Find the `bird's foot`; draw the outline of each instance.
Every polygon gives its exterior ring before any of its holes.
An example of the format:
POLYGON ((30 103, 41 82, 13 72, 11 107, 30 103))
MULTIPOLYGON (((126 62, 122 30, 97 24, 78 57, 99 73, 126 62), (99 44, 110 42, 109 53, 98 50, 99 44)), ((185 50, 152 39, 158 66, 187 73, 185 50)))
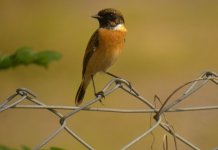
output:
MULTIPOLYGON (((101 98, 104 98, 105 100, 105 96, 103 91, 100 91, 96 93, 95 94, 96 97, 101 96, 101 98)), ((103 105, 104 105, 102 101, 102 99, 100 99, 99 102, 103 105)))

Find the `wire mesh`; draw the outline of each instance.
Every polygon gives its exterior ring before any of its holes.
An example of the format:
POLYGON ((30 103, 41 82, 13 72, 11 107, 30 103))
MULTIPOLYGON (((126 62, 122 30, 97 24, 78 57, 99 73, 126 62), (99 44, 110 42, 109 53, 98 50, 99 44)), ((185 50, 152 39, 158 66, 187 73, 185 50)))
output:
MULTIPOLYGON (((115 78, 108 82, 104 88, 102 89, 103 95, 98 95, 93 99, 92 99, 85 104, 79 107, 67 106, 53 106, 45 104, 37 99, 35 94, 31 91, 25 88, 18 88, 15 93, 10 96, 4 101, 0 105, 0 113, 7 110, 12 109, 43 109, 47 110, 57 116, 59 120, 60 127, 55 130, 37 145, 32 150, 38 150, 42 148, 54 138, 60 134, 60 132, 65 131, 69 134, 86 148, 92 150, 94 150, 93 146, 82 138, 71 128, 67 124, 68 119, 74 115, 82 111, 95 111, 99 112, 126 113, 147 113, 154 114, 153 118, 155 122, 146 130, 123 146, 122 150, 128 149, 142 139, 153 132, 158 126, 174 137, 175 149, 177 149, 177 142, 182 142, 188 147, 195 150, 200 150, 200 148, 195 145, 190 141, 183 137, 181 135, 174 131, 174 129, 166 118, 164 113, 172 113, 184 111, 197 111, 218 109, 218 106, 187 107, 185 108, 174 108, 174 106, 180 103, 185 100, 191 95, 210 82, 218 86, 218 75, 214 72, 205 72, 197 78, 182 85, 173 91, 167 98, 164 102, 159 109, 148 100, 141 96, 133 86, 127 81, 123 79, 119 78, 115 78), (119 89, 121 89, 138 100, 149 109, 124 109, 102 108, 96 108, 90 106, 99 101, 103 98, 109 95, 119 89), (186 87, 187 89, 177 98, 172 100, 172 97, 186 87), (70 112, 66 114, 59 113, 60 110, 70 110, 70 112), (28 101, 33 103, 32 105, 26 104, 19 104, 24 101, 28 101)), ((168 139, 166 134, 163 138, 163 150, 168 149, 168 139)))

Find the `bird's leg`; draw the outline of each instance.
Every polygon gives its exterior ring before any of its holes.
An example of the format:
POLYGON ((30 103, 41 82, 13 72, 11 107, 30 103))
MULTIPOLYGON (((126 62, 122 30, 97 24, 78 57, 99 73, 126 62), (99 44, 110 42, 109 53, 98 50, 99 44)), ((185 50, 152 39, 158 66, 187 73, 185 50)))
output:
POLYGON ((96 90, 95 86, 94 79, 93 75, 91 75, 92 83, 94 91, 95 96, 96 94, 96 90))
MULTIPOLYGON (((123 78, 120 78, 120 77, 113 74, 109 72, 104 71, 106 72, 105 73, 115 78, 121 79, 123 78)), ((131 91, 134 91, 132 87, 132 85, 129 81, 125 80, 128 84, 128 88, 129 87, 131 91)), ((120 84, 120 81, 115 81, 116 84, 120 84)), ((138 95, 138 94, 137 93, 137 95, 138 95)))
MULTIPOLYGON (((92 82, 94 91, 94 94, 97 98, 99 94, 100 95, 104 98, 105 98, 104 93, 103 91, 96 92, 96 90, 94 81, 94 77, 95 76, 91 75, 92 82)), ((102 104, 103 104, 101 100, 99 100, 102 104)))
MULTIPOLYGON (((119 77, 109 72, 104 72, 107 74, 115 78, 122 79, 122 78, 119 77)), ((124 81, 128 82, 129 87, 132 87, 130 82, 126 80, 124 81)), ((117 81, 114 83, 118 84, 121 82, 117 81)), ((124 80, 125 79, 123 79, 123 80, 124 80)))
POLYGON ((121 78, 109 72, 104 72, 107 74, 115 78, 117 78, 121 79, 121 78))
MULTIPOLYGON (((105 72, 106 74, 111 76, 115 78, 121 79, 121 78, 109 72, 105 72)), ((116 85, 117 84, 121 83, 119 81, 115 81, 116 85)))

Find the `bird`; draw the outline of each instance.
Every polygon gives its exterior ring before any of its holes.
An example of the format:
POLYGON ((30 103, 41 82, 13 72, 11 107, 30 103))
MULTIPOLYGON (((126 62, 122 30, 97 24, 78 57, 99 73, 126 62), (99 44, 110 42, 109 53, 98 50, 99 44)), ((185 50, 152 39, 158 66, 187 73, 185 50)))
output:
POLYGON ((86 90, 91 80, 92 80, 95 94, 96 94, 93 76, 97 73, 100 72, 104 72, 111 76, 116 77, 118 77, 108 72, 107 73, 107 69, 113 65, 116 61, 121 53, 124 46, 127 30, 125 26, 125 23, 124 18, 121 12, 120 11, 113 8, 107 8, 100 10, 96 15, 90 16, 93 18, 97 19, 99 23, 99 27, 92 35, 90 39, 86 48, 83 60, 82 79, 81 83, 77 91, 75 101, 75 105, 78 105, 77 106, 81 104, 84 98, 86 90))

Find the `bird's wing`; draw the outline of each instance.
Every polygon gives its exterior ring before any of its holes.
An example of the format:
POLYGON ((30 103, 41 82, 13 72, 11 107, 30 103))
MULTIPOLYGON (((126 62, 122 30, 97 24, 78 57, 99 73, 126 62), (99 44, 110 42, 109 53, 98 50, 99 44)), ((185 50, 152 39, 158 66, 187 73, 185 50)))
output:
POLYGON ((88 43, 85 53, 83 60, 83 65, 82 76, 84 76, 86 69, 88 63, 94 52, 98 46, 99 41, 98 36, 98 30, 96 30, 91 37, 91 38, 88 43))

